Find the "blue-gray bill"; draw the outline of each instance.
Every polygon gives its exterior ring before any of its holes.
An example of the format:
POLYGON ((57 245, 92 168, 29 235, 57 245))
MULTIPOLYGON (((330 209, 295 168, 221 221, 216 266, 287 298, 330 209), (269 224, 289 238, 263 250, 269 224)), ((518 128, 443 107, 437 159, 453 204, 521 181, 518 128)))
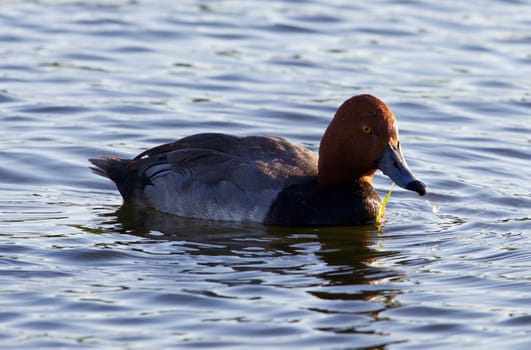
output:
POLYGON ((416 192, 422 196, 428 191, 428 187, 415 176, 409 168, 405 159, 402 153, 399 145, 395 146, 388 144, 385 149, 383 156, 376 162, 377 166, 384 174, 388 176, 399 186, 405 189, 416 192))

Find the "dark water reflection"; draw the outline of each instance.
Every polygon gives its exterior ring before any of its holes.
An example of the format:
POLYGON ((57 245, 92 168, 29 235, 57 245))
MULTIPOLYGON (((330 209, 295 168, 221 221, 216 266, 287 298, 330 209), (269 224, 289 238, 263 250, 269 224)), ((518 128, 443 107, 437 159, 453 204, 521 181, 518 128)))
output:
MULTIPOLYGON (((390 251, 381 251, 375 247, 375 241, 381 233, 372 226, 361 227, 309 228, 278 228, 259 225, 212 222, 181 218, 150 211, 139 212, 129 207, 123 207, 114 213, 101 215, 103 222, 97 228, 85 229, 94 233, 103 233, 111 226, 114 232, 139 237, 140 241, 128 243, 129 248, 139 253, 140 263, 149 265, 152 256, 166 256, 166 264, 174 266, 173 274, 169 271, 164 272, 168 280, 160 282, 161 293, 157 298, 176 298, 183 293, 224 300, 245 300, 273 308, 265 313, 263 309, 252 315, 247 314, 245 308, 231 311, 233 321, 247 325, 255 323, 255 318, 270 317, 269 312, 291 315, 288 324, 309 323, 309 327, 318 333, 311 335, 304 332, 305 327, 296 330, 302 339, 313 339, 325 346, 333 334, 341 334, 338 345, 342 343, 346 346, 353 341, 372 346, 396 342, 392 337, 383 337, 367 329, 370 324, 378 321, 380 312, 394 306, 394 299, 401 290, 384 282, 401 278, 396 271, 376 266, 379 258, 397 254, 390 251), (171 279, 178 279, 178 284, 172 287, 171 279), (192 260, 194 268, 186 268, 192 260), (198 283, 191 290, 189 285, 198 283), (183 283, 189 287, 182 288, 183 283)), ((219 310, 209 310, 210 316, 223 328, 227 320, 226 310, 224 306, 219 310)), ((277 330, 268 323, 263 325, 263 335, 273 335, 277 330)), ((194 312, 204 308, 200 303, 180 305, 194 312)), ((288 346, 292 340, 276 345, 288 346)), ((291 335, 295 329, 283 330, 291 335)), ((206 309, 210 303, 205 300, 206 309)))
MULTIPOLYGON (((199 249, 189 254, 211 255, 232 255, 239 252, 242 257, 264 258, 264 265, 269 266, 275 257, 292 256, 295 262, 298 255, 305 255, 310 251, 327 269, 314 275, 311 271, 304 271, 304 275, 322 280, 329 286, 352 285, 369 285, 381 278, 389 278, 392 272, 388 271, 389 276, 381 269, 370 265, 380 257, 394 255, 391 251, 381 252, 374 248, 374 239, 381 233, 373 226, 349 227, 293 228, 271 227, 258 224, 240 224, 182 218, 151 211, 138 211, 126 205, 112 215, 104 214, 112 220, 105 222, 105 225, 112 225, 124 234, 133 235, 156 241, 175 241, 184 242, 188 245, 197 245, 199 249)), ((279 266, 278 273, 290 273, 283 270, 286 266, 279 266)), ((303 271, 305 265, 301 265, 298 270, 303 271)))

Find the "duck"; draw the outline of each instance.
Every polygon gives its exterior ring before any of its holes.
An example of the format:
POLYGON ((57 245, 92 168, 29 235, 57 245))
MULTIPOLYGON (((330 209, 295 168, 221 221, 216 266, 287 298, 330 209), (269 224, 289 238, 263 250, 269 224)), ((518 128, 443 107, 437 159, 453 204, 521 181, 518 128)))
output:
POLYGON ((278 226, 340 226, 373 224, 383 203, 372 183, 378 168, 400 187, 424 195, 429 188, 414 175, 408 166, 401 150, 396 119, 388 105, 373 95, 363 94, 349 98, 340 105, 322 137, 318 153, 277 136, 239 136, 220 133, 202 133, 189 136, 151 148, 130 159, 107 155, 89 159, 93 172, 114 182, 123 199, 123 203, 139 209, 153 210, 182 217, 210 220, 252 222, 278 226))

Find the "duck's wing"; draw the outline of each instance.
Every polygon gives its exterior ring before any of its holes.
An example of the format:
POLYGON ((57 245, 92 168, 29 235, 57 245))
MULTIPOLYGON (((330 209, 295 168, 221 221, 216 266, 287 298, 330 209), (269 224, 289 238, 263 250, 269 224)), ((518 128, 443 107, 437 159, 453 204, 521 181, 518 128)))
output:
POLYGON ((256 179, 256 185, 272 186, 272 183, 260 183, 259 180, 274 179, 278 182, 280 179, 295 176, 317 176, 317 158, 315 154, 306 148, 295 145, 280 137, 262 136, 255 136, 243 137, 214 133, 206 133, 189 136, 174 142, 154 147, 143 152, 130 161, 129 167, 131 171, 137 172, 152 180, 168 171, 181 172, 192 172, 198 176, 197 180, 209 182, 216 179, 223 180, 230 180, 230 176, 235 177, 231 180, 236 183, 241 182, 244 187, 247 180, 256 179), (252 172, 245 176, 246 171, 252 172))
POLYGON ((196 149, 209 150, 250 159, 260 159, 265 160, 277 158, 282 158, 285 162, 293 163, 306 168, 314 163, 316 159, 316 155, 308 149, 296 145, 283 138, 274 136, 250 136, 244 137, 218 133, 203 133, 186 137, 171 143, 163 144, 147 150, 141 153, 133 159, 133 162, 145 158, 159 155, 179 150, 196 149))

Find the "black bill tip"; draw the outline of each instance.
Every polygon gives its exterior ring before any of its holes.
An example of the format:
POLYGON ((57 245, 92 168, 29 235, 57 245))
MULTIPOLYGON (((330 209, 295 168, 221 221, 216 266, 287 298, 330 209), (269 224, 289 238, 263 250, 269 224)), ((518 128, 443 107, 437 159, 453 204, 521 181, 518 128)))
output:
POLYGON ((428 188, 424 183, 418 180, 416 180, 407 184, 406 189, 409 190, 416 192, 421 196, 422 196, 427 193, 428 188))

